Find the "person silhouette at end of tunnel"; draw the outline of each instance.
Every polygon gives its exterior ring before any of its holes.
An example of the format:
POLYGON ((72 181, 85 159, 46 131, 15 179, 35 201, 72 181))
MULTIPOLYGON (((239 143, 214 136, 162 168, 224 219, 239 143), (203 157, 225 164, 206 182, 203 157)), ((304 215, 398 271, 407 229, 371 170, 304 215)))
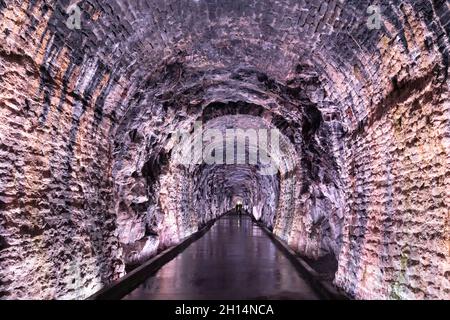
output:
POLYGON ((243 214, 242 213, 242 205, 241 203, 237 203, 235 209, 236 213, 239 215, 243 214))

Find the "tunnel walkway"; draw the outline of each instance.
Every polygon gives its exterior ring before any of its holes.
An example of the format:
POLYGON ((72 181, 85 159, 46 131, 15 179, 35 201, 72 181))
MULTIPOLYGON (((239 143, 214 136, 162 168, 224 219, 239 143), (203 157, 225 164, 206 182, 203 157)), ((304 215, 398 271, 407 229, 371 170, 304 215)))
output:
POLYGON ((319 297, 303 278, 299 274, 296 269, 265 233, 247 216, 226 215, 215 223, 211 230, 159 270, 155 275, 150 277, 142 284, 124 298, 145 300, 149 299, 185 300, 210 299, 214 300, 227 299, 319 299, 319 297))

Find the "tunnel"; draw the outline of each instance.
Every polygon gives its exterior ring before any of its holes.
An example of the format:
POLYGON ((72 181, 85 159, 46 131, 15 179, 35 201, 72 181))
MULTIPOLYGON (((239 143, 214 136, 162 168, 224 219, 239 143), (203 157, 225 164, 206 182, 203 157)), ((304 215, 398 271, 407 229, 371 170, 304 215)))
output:
POLYGON ((296 270, 272 242, 272 238, 349 300, 450 300, 450 110, 448 68, 449 64, 450 6, 447 0, 285 0, 279 1, 257 0, 0 0, 0 299, 83 300, 125 278, 162 253, 172 250, 206 228, 211 229, 140 287, 124 298, 159 297, 149 283, 170 275, 182 281, 205 268, 224 287, 240 278, 233 262, 246 266, 234 253, 253 259, 245 281, 257 291, 269 287, 272 276, 259 276, 264 268, 277 271, 290 293, 286 298, 298 299, 315 297, 296 270), (209 249, 224 269, 218 270, 210 260, 194 260, 209 249), (220 249, 230 253, 231 261, 221 254, 220 249))

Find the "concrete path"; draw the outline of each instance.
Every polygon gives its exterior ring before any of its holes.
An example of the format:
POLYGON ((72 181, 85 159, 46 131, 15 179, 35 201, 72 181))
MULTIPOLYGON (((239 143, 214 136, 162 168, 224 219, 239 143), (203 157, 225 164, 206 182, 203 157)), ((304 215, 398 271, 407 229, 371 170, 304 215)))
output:
POLYGON ((227 215, 216 222, 209 232, 191 245, 174 259, 165 265, 155 274, 123 299, 138 299, 193 300, 202 299, 206 300, 251 299, 318 299, 317 294, 299 274, 291 263, 276 247, 268 236, 247 216, 239 216, 227 215))

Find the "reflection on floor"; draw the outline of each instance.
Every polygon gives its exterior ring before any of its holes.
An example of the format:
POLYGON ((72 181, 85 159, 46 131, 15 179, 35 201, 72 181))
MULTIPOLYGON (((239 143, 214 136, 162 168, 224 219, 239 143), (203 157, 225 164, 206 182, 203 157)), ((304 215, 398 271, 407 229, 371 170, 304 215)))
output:
POLYGON ((299 274, 289 261, 276 247, 266 234, 246 216, 226 216, 217 222, 208 233, 189 247, 123 299, 185 299, 190 300, 205 299, 318 299, 317 295, 299 274))

